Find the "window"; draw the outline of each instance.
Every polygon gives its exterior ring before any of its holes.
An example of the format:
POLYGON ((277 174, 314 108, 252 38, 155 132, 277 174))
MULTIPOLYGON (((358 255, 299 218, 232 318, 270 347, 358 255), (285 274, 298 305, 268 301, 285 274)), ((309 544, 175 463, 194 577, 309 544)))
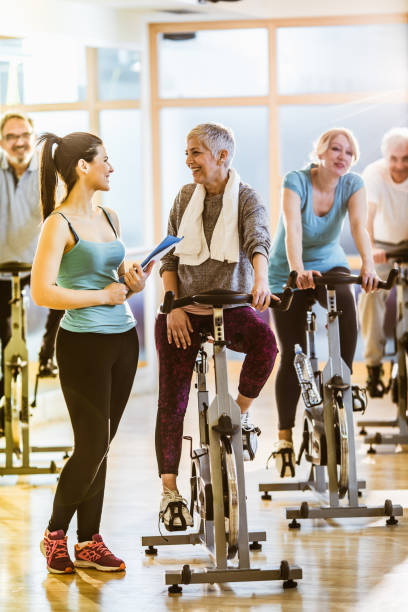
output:
POLYGON ((85 47, 73 39, 59 35, 55 36, 37 34, 24 39, 0 39, 1 103, 10 105, 23 104, 43 104, 79 102, 86 98, 86 80, 85 47))
POLYGON ((408 87, 408 24, 389 24, 332 26, 299 27, 278 28, 277 43, 278 90, 280 94, 348 92, 400 90, 408 87))
POLYGON ((361 154, 359 163, 353 169, 360 172, 365 166, 381 156, 380 146, 382 137, 385 131, 396 125, 408 125, 408 106, 402 103, 398 104, 385 103, 371 104, 362 102, 339 105, 286 105, 279 108, 279 116, 281 156, 281 173, 285 174, 289 171, 303 167, 308 161, 313 144, 321 133, 334 126, 342 126, 351 129, 359 143, 361 154))
POLYGON ((144 245, 144 208, 142 184, 141 139, 140 110, 135 109, 123 110, 101 110, 100 115, 100 132, 114 171, 110 179, 111 191, 103 193, 103 202, 118 212, 121 224, 121 234, 127 248, 144 245))
POLYGON ((202 31, 192 32, 187 40, 168 40, 168 34, 161 34, 159 40, 159 82, 160 98, 243 96, 266 95, 268 88, 268 38, 266 29, 256 29, 245 29, 202 31))
POLYGON ((236 150, 233 165, 239 173, 242 181, 248 183, 259 192, 266 203, 268 202, 268 111, 266 107, 257 106, 253 107, 181 108, 168 108, 162 110, 160 123, 161 131, 162 191, 164 233, 167 228, 167 217, 175 197, 182 185, 193 182, 190 172, 185 164, 186 135, 197 124, 209 121, 219 122, 232 128, 235 134, 236 150))
POLYGON ((98 85, 98 96, 99 100, 113 100, 136 99, 140 99, 140 77, 141 65, 140 52, 128 49, 98 48, 97 53, 98 85))

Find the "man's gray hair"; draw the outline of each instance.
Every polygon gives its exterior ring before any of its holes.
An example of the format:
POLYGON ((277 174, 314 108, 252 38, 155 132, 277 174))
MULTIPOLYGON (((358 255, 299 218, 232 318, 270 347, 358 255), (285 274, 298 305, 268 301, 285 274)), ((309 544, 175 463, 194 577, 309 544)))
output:
POLYGON ((17 111, 10 111, 6 113, 0 118, 0 138, 2 135, 3 129, 7 121, 11 119, 20 119, 24 121, 27 121, 31 127, 32 128, 34 128, 34 126, 32 118, 24 114, 17 111))
POLYGON ((385 133, 382 140, 381 150, 385 158, 386 157, 391 147, 397 145, 404 144, 408 144, 408 127, 394 127, 385 133))
POLYGON ((230 166, 235 152, 235 141, 232 129, 217 123, 206 123, 198 125, 189 132, 187 136, 188 141, 191 137, 195 137, 210 151, 215 159, 221 150, 226 150, 228 153, 228 157, 226 161, 227 168, 230 166))

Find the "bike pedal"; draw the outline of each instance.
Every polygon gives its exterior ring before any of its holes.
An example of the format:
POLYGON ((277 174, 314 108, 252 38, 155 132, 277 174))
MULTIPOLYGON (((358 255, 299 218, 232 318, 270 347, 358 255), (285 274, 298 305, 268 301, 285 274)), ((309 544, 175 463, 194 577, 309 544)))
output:
POLYGON ((242 430, 243 453, 244 461, 252 461, 255 457, 258 445, 258 437, 261 432, 259 428, 255 427, 254 429, 247 431, 242 430))
POLYGON ((367 405, 367 393, 365 387, 360 387, 356 385, 352 385, 352 400, 353 412, 360 412, 364 413, 366 409, 367 405))

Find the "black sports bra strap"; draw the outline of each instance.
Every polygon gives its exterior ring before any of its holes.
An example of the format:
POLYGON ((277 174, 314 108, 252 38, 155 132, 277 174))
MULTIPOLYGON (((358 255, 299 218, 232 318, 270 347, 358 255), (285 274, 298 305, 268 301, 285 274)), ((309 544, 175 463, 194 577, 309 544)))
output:
POLYGON ((54 214, 58 214, 62 216, 67 222, 70 230, 73 235, 76 244, 79 240, 79 236, 78 235, 72 226, 70 222, 66 216, 61 212, 57 211, 53 211, 50 216, 54 214))
POLYGON ((104 207, 100 206, 98 207, 101 208, 105 215, 105 216, 107 219, 115 234, 115 237, 117 237, 117 231, 108 212, 106 211, 104 207))

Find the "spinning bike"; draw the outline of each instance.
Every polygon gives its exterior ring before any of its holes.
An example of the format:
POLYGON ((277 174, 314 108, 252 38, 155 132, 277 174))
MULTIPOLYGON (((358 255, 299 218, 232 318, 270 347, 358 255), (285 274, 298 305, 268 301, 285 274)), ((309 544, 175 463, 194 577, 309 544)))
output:
MULTIPOLYGON (((290 566, 287 561, 282 561, 279 568, 273 569, 250 568, 249 549, 258 550, 262 547, 258 542, 266 540, 266 532, 248 532, 243 457, 243 442, 239 407, 228 392, 227 362, 226 353, 227 343, 224 338, 223 306, 252 303, 252 295, 218 290, 206 293, 174 300, 172 292, 166 292, 162 312, 168 313, 174 308, 193 304, 205 304, 213 306, 214 336, 213 349, 216 395, 210 405, 206 382, 207 356, 203 345, 207 338, 204 333, 195 368, 198 399, 200 448, 193 450, 190 436, 192 465, 191 480, 191 511, 199 521, 198 531, 193 533, 146 537, 142 537, 142 546, 148 546, 146 554, 157 554, 156 545, 191 544, 204 544, 215 562, 215 566, 200 570, 193 570, 185 564, 181 571, 166 571, 165 582, 169 586, 169 593, 181 593, 180 584, 215 583, 253 581, 282 580, 284 588, 296 587, 295 579, 302 578, 302 570, 296 566, 290 566), (227 563, 236 558, 238 562, 235 566, 227 563)), ((287 287, 278 306, 283 309, 288 309, 292 296, 292 289, 287 287)), ((244 445, 253 450, 254 439, 247 438, 244 445)))
MULTIPOLYGON (((309 507, 308 502, 303 502, 299 508, 286 508, 286 518, 292 519, 289 528, 300 528, 300 523, 295 519, 320 518, 336 518, 382 516, 388 516, 387 525, 392 525, 398 522, 395 517, 404 514, 401 506, 394 506, 390 500, 385 500, 384 506, 370 507, 358 503, 359 489, 365 488, 365 481, 357 481, 354 434, 353 411, 364 411, 366 402, 364 390, 351 385, 350 370, 341 358, 339 328, 339 317, 342 313, 337 310, 335 284, 361 284, 361 277, 339 272, 314 277, 315 284, 325 285, 327 294, 327 310, 328 360, 322 372, 319 371, 315 348, 315 316, 312 310, 313 300, 307 314, 307 353, 309 357, 322 400, 314 405, 307 401, 307 393, 302 393, 305 404, 303 438, 297 462, 299 465, 303 454, 312 467, 307 481, 260 484, 258 489, 264 492, 263 499, 272 499, 268 491, 313 490, 323 501, 323 505, 317 508, 309 507), (347 498, 346 504, 340 502, 347 498), (328 475, 328 483, 326 479, 326 470, 328 475)), ((380 288, 390 289, 395 281, 396 272, 392 270, 387 281, 379 283, 380 288)))
POLYGON ((374 445, 401 445, 408 444, 407 391, 407 367, 408 345, 408 244, 405 240, 402 244, 393 245, 388 243, 376 242, 376 246, 384 248, 388 260, 395 262, 397 272, 396 291, 396 316, 395 339, 396 354, 395 361, 392 365, 390 380, 384 392, 391 390, 392 401, 397 405, 397 413, 394 420, 370 420, 358 421, 358 426, 362 427, 360 434, 366 436, 363 442, 370 445, 367 453, 375 453, 374 445), (399 433, 387 434, 377 432, 368 436, 365 427, 395 427, 399 433))
POLYGON ((31 264, 16 262, 8 262, 0 265, 0 273, 10 274, 12 285, 11 314, 12 335, 4 350, 4 404, 0 409, 0 436, 5 438, 5 447, 0 449, 0 453, 5 453, 5 466, 0 468, 0 476, 13 474, 18 475, 29 474, 56 473, 62 470, 52 460, 48 467, 38 467, 30 464, 30 453, 40 452, 45 453, 63 451, 67 457, 67 452, 71 450, 72 446, 60 446, 36 447, 30 446, 29 433, 29 422, 30 412, 29 407, 28 352, 26 342, 26 315, 25 296, 20 287, 20 274, 27 274, 31 269, 31 264))

